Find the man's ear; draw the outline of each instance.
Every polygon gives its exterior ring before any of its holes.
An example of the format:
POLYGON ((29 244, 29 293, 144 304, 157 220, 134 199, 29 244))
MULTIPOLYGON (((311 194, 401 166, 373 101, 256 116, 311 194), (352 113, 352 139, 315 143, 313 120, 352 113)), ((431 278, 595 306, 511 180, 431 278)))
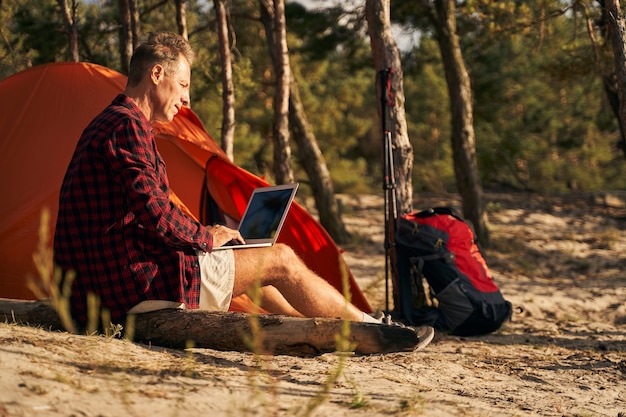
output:
POLYGON ((156 84, 164 77, 164 69, 162 65, 161 64, 157 64, 152 67, 150 74, 152 82, 156 84))

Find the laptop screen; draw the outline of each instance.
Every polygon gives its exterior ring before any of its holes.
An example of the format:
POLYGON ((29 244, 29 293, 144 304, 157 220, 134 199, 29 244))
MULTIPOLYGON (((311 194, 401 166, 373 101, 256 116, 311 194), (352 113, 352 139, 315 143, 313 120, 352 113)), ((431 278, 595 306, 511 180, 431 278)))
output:
POLYGON ((239 230, 242 236, 246 241, 256 239, 273 239, 281 226, 286 216, 283 215, 290 205, 295 193, 294 186, 283 187, 279 186, 256 189, 243 216, 242 221, 239 226, 239 230))

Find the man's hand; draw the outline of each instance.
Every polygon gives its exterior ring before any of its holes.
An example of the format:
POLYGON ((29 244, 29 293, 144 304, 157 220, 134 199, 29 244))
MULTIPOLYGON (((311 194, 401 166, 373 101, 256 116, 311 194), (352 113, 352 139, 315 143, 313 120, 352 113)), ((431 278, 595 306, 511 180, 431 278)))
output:
POLYGON ((213 235, 213 245, 216 247, 221 246, 231 241, 237 241, 241 243, 245 243, 245 242, 239 231, 227 227, 222 225, 216 225, 209 228, 209 232, 213 235))

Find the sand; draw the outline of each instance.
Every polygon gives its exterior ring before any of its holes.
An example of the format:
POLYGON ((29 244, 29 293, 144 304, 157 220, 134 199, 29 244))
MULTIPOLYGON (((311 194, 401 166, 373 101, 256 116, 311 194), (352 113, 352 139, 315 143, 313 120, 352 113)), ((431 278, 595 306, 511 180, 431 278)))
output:
MULTIPOLYGON (((177 350, 150 346, 102 336, 81 336, 0 322, 0 417, 7 416, 281 416, 613 416, 626 417, 626 272, 626 208, 621 194, 596 194, 563 197, 516 194, 487 194, 492 245, 485 255, 491 271, 506 298, 514 304, 514 319, 492 335, 464 338, 437 333, 433 342, 422 351, 369 356, 326 354, 317 357, 267 356, 202 349, 177 350)), ((374 308, 385 308, 382 198, 372 196, 342 197, 348 228, 358 236, 359 244, 346 248, 345 258, 374 308)), ((416 209, 445 204, 460 205, 457 195, 422 196, 416 202, 416 209)))

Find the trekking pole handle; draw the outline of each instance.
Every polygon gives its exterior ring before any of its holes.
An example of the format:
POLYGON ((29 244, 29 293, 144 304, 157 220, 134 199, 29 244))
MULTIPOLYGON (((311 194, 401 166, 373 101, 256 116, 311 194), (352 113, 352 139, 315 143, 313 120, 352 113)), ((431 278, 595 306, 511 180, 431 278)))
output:
POLYGON ((393 107, 395 100, 392 90, 392 76, 394 72, 392 67, 390 67, 379 71, 381 82, 381 96, 382 126, 383 134, 389 133, 388 123, 389 113, 389 107, 393 107))

